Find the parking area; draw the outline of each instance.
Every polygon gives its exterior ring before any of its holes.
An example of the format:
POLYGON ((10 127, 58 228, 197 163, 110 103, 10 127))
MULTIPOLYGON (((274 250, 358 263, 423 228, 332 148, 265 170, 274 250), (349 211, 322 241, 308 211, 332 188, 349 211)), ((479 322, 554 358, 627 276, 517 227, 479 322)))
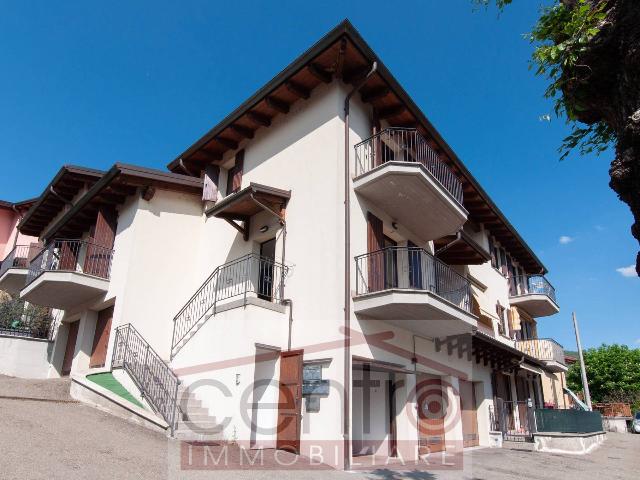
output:
MULTIPOLYGON (((0 413, 2 420, 0 435, 2 450, 0 457, 0 476, 4 479, 146 479, 179 478, 191 479, 230 478, 236 479, 271 478, 279 480, 296 479, 368 479, 483 480, 528 478, 541 480, 606 479, 637 479, 637 462, 640 449, 640 435, 610 433, 605 444, 590 455, 576 456, 537 453, 518 446, 500 449, 475 449, 464 454, 462 466, 414 469, 381 465, 366 471, 348 472, 329 470, 321 466, 312 470, 282 470, 272 463, 265 468, 233 468, 238 456, 237 450, 229 450, 230 465, 224 470, 209 468, 202 470, 187 470, 180 468, 180 454, 185 452, 184 446, 162 435, 128 423, 101 411, 72 401, 68 395, 68 381, 29 381, 0 377, 0 413)), ((289 453, 279 457, 284 465, 295 459, 289 453)))

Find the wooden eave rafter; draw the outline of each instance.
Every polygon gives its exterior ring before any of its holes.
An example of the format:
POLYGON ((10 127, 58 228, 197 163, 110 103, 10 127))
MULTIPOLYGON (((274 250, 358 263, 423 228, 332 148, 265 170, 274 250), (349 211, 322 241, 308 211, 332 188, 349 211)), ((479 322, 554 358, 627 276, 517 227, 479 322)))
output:
POLYGON ((235 150, 233 144, 223 145, 215 141, 216 137, 231 138, 238 143, 247 138, 253 138, 254 126, 269 127, 274 116, 288 113, 295 102, 305 99, 318 85, 330 83, 334 78, 341 78, 345 84, 354 84, 365 77, 374 61, 379 65, 376 73, 370 77, 361 95, 363 100, 371 104, 380 119, 386 119, 391 125, 416 127, 438 154, 441 160, 450 167, 463 182, 465 199, 469 199, 470 220, 481 223, 485 220, 496 222, 492 229, 499 230, 496 236, 505 240, 510 239, 523 247, 518 250, 518 261, 531 273, 545 273, 546 269, 429 121, 377 56, 351 24, 345 20, 287 67, 176 159, 167 166, 172 172, 180 168, 179 160, 184 161, 188 168, 200 171, 208 164, 221 162, 226 151, 235 150), (268 118, 269 122, 256 122, 256 118, 268 118), (206 150, 217 152, 213 155, 205 154, 206 150))

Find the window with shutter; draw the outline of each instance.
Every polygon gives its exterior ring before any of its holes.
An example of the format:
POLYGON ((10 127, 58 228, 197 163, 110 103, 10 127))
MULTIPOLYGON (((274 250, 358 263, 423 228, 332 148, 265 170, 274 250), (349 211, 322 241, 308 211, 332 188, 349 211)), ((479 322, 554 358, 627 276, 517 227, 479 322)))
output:
POLYGON ((236 153, 235 160, 235 165, 228 170, 227 181, 227 185, 226 194, 229 195, 235 193, 241 189, 242 181, 243 170, 244 156, 244 150, 240 150, 236 153))

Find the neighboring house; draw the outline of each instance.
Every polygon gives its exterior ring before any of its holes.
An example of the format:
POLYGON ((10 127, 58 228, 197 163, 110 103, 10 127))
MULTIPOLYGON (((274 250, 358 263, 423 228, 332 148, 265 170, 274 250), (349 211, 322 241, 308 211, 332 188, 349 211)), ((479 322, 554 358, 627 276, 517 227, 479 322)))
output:
POLYGON ((17 295, 22 287, 29 262, 39 251, 38 238, 19 233, 16 226, 37 199, 31 199, 19 202, 0 201, 0 373, 5 375, 46 378, 49 371, 48 343, 55 328, 55 316, 49 309, 31 305, 20 300, 17 295))
POLYGON ((189 417, 189 411, 173 416, 176 393, 186 387, 223 426, 222 437, 256 447, 278 447, 309 453, 319 443, 345 453, 324 460, 344 468, 359 455, 413 455, 487 444, 493 427, 514 435, 527 433, 530 408, 550 401, 559 406, 565 368, 562 347, 552 340, 538 338, 537 319, 559 312, 554 290, 544 276, 546 268, 350 23, 344 21, 167 166, 172 173, 121 164, 82 179, 78 167, 65 167, 20 224, 21 233, 39 237, 45 248, 31 263, 21 298, 65 311, 51 363, 59 374, 83 374, 98 368, 124 367, 148 400, 169 423, 189 417))

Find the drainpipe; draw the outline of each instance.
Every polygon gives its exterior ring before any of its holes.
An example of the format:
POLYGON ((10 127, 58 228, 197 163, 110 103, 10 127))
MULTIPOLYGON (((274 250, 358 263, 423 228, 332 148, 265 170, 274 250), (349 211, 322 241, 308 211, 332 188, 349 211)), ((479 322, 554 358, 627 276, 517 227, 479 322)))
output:
POLYGON ((289 322, 288 341, 287 350, 289 351, 291 350, 292 336, 293 314, 293 300, 289 298, 288 299, 284 299, 282 300, 282 304, 290 306, 289 307, 289 322))
POLYGON ((370 70, 364 78, 358 82, 346 96, 344 102, 344 122, 345 126, 344 137, 344 226, 345 230, 344 267, 345 272, 344 285, 344 324, 345 328, 344 349, 344 401, 343 416, 344 420, 343 429, 343 444, 344 466, 345 470, 350 470, 350 450, 349 446, 350 422, 350 399, 349 392, 351 379, 350 336, 350 303, 351 299, 350 284, 350 189, 350 155, 349 136, 350 132, 349 121, 350 102, 351 98, 367 81, 377 71, 377 62, 374 61, 370 70))

